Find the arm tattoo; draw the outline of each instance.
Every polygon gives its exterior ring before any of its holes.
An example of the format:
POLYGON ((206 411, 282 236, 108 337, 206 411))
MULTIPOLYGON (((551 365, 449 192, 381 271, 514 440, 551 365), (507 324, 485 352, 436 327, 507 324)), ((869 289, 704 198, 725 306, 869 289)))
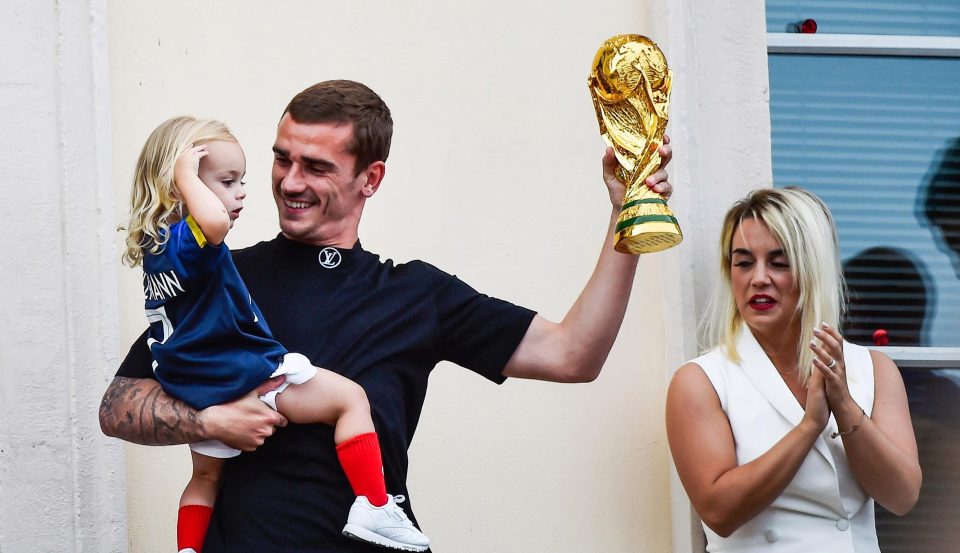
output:
POLYGON ((114 378, 104 395, 99 412, 101 427, 105 434, 135 443, 146 445, 168 445, 197 442, 204 439, 203 427, 197 411, 185 403, 169 396, 164 393, 157 382, 151 379, 122 377, 114 378))

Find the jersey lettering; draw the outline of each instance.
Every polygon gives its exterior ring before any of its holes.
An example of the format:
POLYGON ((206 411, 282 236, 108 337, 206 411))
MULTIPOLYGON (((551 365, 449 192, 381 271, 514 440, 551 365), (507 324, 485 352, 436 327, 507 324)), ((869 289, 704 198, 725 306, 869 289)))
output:
POLYGON ((174 271, 172 270, 162 273, 144 273, 143 282, 145 299, 149 301, 170 299, 177 296, 179 292, 185 291, 174 271))

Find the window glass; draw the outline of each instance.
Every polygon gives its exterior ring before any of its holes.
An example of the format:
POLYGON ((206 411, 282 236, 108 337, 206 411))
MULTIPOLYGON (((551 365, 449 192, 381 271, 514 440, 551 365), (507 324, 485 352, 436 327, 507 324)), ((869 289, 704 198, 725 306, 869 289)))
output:
POLYGON ((834 0, 766 0, 767 33, 795 32, 794 25, 808 18, 817 21, 817 33, 911 35, 960 36, 960 3, 956 0, 851 0, 841 2, 834 0))
POLYGON ((923 481, 918 502, 912 511, 903 517, 898 517, 877 506, 876 511, 877 530, 881 548, 884 553, 947 553, 957 551, 960 543, 960 526, 957 522, 957 515, 960 511, 960 403, 960 369, 914 370, 901 367, 908 394, 910 409, 918 444, 920 464, 923 470, 923 481))
POLYGON ((825 199, 836 219, 845 271, 851 291, 851 315, 844 328, 848 338, 862 344, 960 347, 960 59, 778 54, 769 56, 773 166, 775 186, 801 185, 825 199))

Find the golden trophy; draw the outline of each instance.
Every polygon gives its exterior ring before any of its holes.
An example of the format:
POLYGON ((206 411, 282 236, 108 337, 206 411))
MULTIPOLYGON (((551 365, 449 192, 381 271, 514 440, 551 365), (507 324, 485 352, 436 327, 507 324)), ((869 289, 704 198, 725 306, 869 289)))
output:
POLYGON ((613 37, 604 42, 595 56, 588 82, 603 139, 614 151, 619 164, 615 175, 627 188, 615 230, 615 250, 631 254, 649 253, 664 250, 682 242, 682 232, 664 197, 647 187, 643 181, 659 167, 661 160, 658 150, 662 144, 667 123, 672 74, 668 68, 665 57, 655 42, 644 36, 630 34, 613 37))

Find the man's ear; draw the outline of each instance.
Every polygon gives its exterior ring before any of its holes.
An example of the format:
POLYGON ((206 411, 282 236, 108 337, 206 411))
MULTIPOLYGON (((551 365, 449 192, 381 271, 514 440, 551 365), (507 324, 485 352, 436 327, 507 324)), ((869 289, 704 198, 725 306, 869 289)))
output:
POLYGON ((381 161, 373 161, 361 174, 361 193, 366 197, 370 197, 374 195, 378 189, 385 175, 385 162, 381 161))

